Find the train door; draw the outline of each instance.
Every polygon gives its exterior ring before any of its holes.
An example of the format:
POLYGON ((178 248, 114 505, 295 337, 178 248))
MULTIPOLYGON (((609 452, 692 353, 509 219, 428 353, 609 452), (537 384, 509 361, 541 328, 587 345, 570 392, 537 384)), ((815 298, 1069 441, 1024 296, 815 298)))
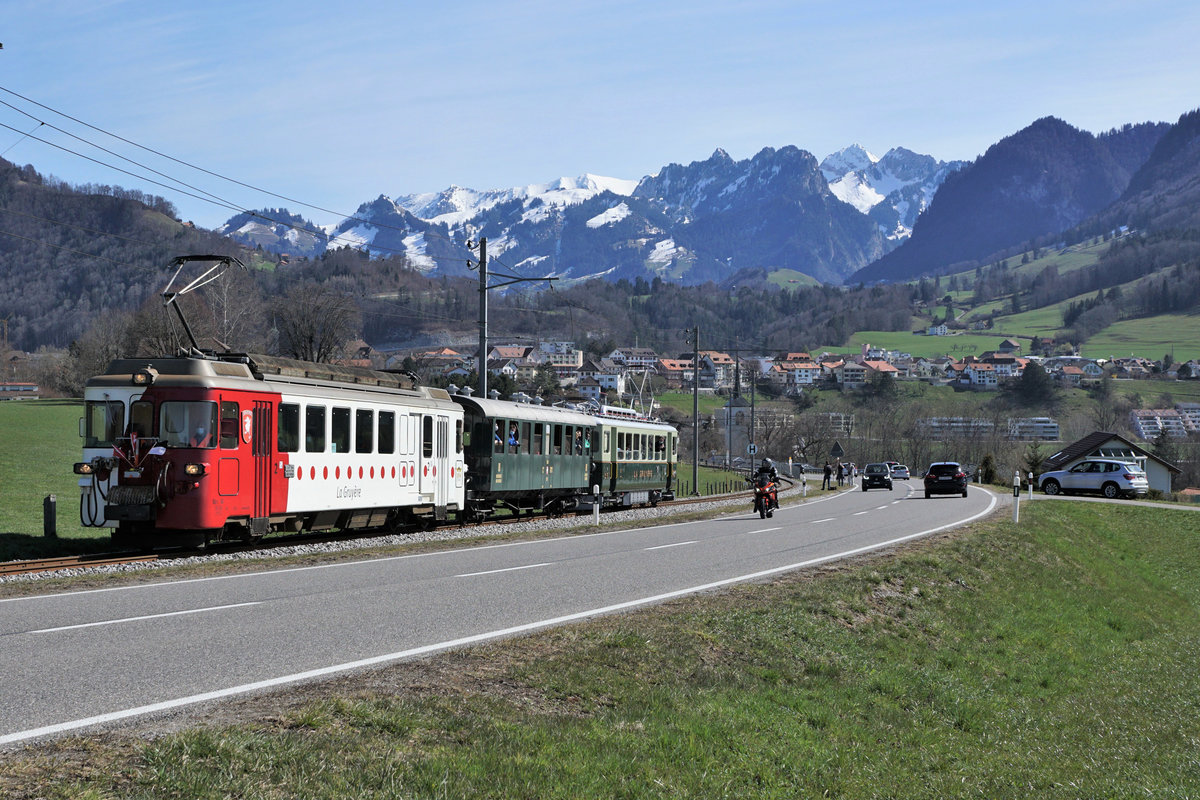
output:
POLYGON ((449 499, 452 495, 453 482, 450 440, 450 422, 448 417, 439 415, 436 420, 436 473, 437 481, 436 516, 440 519, 444 519, 449 499))
POLYGON ((262 536, 267 533, 269 520, 271 485, 271 471, 272 457, 271 438, 274 427, 271 401, 255 400, 252 413, 243 410, 241 424, 241 437, 243 441, 250 437, 254 467, 254 493, 251 518, 251 536, 262 536))

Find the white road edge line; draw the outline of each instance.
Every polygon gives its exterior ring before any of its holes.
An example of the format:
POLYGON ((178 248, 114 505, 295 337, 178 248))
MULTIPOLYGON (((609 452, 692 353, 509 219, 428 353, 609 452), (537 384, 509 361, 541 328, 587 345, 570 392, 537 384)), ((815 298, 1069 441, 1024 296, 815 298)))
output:
POLYGON ((56 627, 29 631, 29 633, 47 633, 132 622, 168 617, 187 615, 234 608, 258 605, 262 601, 253 601, 219 606, 140 616, 56 627))
POLYGON ((657 603, 683 596, 750 581, 890 546, 970 523, 991 513, 997 504, 997 496, 989 490, 990 502, 984 510, 969 518, 886 541, 796 563, 626 602, 460 638, 260 681, 84 718, 0 736, 0 745, 4 745, 129 718, 285 685, 471 645, 498 638, 513 636, 584 619, 657 603))
POLYGON ((462 578, 496 574, 536 568, 540 567, 549 566, 551 562, 542 562, 538 563, 514 567, 497 569, 477 572, 457 574, 453 577, 462 578))
POLYGON ((644 548, 645 551, 649 551, 658 550, 696 544, 697 540, 686 541, 649 547, 644 548))

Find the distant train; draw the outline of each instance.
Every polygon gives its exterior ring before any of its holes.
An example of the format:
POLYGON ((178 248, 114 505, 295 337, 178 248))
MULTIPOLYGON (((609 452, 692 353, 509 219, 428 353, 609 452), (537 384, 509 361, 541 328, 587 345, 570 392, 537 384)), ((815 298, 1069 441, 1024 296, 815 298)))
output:
POLYGON ((679 436, 672 426, 639 417, 628 409, 598 408, 586 411, 468 396, 419 385, 413 375, 247 354, 192 352, 181 356, 117 360, 87 383, 81 430, 84 460, 75 465, 81 492, 81 522, 86 526, 110 526, 115 545, 141 546, 257 539, 271 532, 426 527, 447 521, 466 523, 505 513, 563 513, 600 506, 651 504, 674 497, 679 436))

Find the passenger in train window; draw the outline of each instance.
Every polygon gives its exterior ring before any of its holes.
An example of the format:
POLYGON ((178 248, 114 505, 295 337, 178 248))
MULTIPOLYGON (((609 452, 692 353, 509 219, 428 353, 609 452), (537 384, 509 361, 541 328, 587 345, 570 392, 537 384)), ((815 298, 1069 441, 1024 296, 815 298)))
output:
POLYGON ((575 433, 574 446, 574 452, 578 455, 582 455, 584 450, 584 438, 582 429, 577 429, 575 433))
POLYGON ((514 453, 518 452, 520 442, 518 432, 518 426, 516 422, 512 422, 510 426, 508 441, 510 452, 514 453))

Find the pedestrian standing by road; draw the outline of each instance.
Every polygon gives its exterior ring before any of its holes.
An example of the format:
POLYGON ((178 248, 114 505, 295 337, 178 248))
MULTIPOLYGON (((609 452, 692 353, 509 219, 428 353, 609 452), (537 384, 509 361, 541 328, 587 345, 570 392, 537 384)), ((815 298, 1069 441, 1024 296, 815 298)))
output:
POLYGON ((824 465, 822 489, 825 490, 831 488, 831 483, 832 469, 830 464, 827 460, 824 465))
POLYGON ((836 478, 838 487, 843 487, 845 476, 845 465, 838 459, 836 463, 836 478))

